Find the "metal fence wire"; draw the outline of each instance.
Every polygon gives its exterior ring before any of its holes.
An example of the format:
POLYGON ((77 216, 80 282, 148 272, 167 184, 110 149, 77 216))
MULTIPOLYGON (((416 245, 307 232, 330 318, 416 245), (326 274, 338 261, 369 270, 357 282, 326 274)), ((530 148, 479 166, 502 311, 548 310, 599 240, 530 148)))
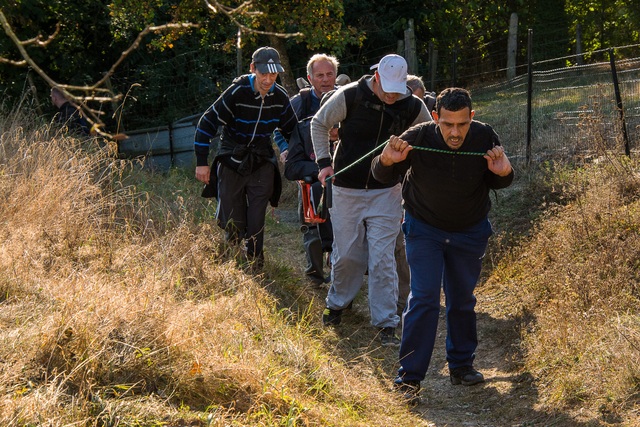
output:
MULTIPOLYGON (((569 66, 561 68, 551 68, 560 63, 575 62, 575 56, 535 62, 529 68, 529 74, 523 74, 513 79, 470 87, 476 113, 474 119, 490 124, 499 135, 511 159, 516 163, 527 163, 542 162, 548 159, 572 159, 576 156, 593 156, 605 150, 615 150, 623 154, 629 147, 633 156, 640 141, 640 59, 637 55, 639 45, 611 49, 619 59, 614 62, 616 70, 622 109, 618 108, 612 70, 612 61, 569 66), (624 114, 625 127, 621 119, 621 110, 624 114), (627 141, 622 140, 626 129, 627 141)), ((131 139, 120 146, 120 152, 126 156, 163 157, 148 162, 162 168, 189 165, 193 162, 193 143, 185 135, 193 130, 199 114, 179 120, 163 127, 129 132, 131 139), (188 121, 192 130, 181 128, 188 121), (181 136, 174 136, 174 130, 181 129, 181 136)), ((607 51, 603 51, 599 57, 606 57, 607 51)))
MULTIPOLYGON (((475 119, 492 125, 500 137, 511 158, 516 162, 538 162, 550 158, 572 158, 576 156, 592 156, 604 150, 617 150, 624 154, 627 148, 636 151, 640 138, 640 57, 627 59, 545 70, 541 70, 548 61, 534 62, 530 68, 531 76, 523 75, 511 80, 471 89, 476 114, 475 119), (614 70, 617 77, 622 110, 619 108, 614 85, 614 70), (529 80, 531 83, 530 109, 528 103, 529 80), (529 122, 531 127, 528 133, 529 122)), ((623 57, 624 48, 616 48, 616 56, 623 57)))

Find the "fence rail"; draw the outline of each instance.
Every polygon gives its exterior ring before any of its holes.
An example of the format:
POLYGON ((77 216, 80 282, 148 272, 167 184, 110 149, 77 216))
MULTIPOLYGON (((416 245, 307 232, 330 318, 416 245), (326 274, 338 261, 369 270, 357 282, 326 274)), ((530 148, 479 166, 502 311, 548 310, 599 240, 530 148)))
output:
POLYGON ((194 148, 193 150, 195 128, 200 115, 193 115, 177 120, 169 125, 132 131, 127 133, 128 138, 120 142, 118 148, 119 154, 125 157, 144 159, 145 167, 156 170, 167 170, 171 167, 192 167, 194 158, 194 148))

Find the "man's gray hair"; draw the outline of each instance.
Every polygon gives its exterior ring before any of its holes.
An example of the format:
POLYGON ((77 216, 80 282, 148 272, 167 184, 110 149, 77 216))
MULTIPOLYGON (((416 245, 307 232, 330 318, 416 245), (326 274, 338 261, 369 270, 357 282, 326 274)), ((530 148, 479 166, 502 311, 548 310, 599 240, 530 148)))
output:
POLYGON ((412 90, 410 91, 414 92, 419 89, 420 89, 424 92, 426 92, 426 88, 423 82, 421 77, 414 75, 408 75, 407 78, 407 86, 412 90))
POLYGON ((337 58, 333 56, 321 53, 319 54, 314 54, 309 60, 307 64, 307 75, 312 77, 313 66, 316 62, 321 61, 326 61, 330 62, 333 66, 336 74, 339 66, 339 62, 337 58))

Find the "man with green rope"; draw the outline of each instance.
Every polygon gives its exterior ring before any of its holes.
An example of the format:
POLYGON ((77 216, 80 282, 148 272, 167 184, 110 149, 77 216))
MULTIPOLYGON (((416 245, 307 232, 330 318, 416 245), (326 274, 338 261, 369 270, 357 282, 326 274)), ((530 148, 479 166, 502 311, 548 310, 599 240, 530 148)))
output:
POLYGON ((513 182, 514 172, 497 135, 489 125, 473 120, 474 113, 469 92, 459 88, 448 88, 438 95, 432 121, 412 127, 400 136, 392 136, 380 155, 374 158, 372 164, 372 175, 381 182, 394 182, 399 174, 404 174, 403 193, 405 215, 403 230, 405 234, 406 250, 411 276, 411 291, 403 317, 403 325, 399 359, 400 367, 394 385, 411 404, 419 402, 420 383, 425 378, 435 343, 440 306, 441 287, 445 293, 447 330, 446 345, 447 360, 452 384, 473 385, 484 381, 483 375, 473 368, 477 338, 474 290, 480 275, 482 261, 492 229, 487 216, 491 206, 489 190, 508 187, 513 182))

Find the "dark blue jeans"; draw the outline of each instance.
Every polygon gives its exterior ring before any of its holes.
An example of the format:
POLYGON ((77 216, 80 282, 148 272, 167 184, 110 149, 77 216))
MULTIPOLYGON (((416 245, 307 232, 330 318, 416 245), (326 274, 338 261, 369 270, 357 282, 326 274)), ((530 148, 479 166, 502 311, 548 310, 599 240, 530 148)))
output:
POLYGON ((486 250, 488 239, 492 233, 491 224, 486 218, 468 229, 458 232, 446 232, 414 218, 406 211, 403 227, 406 239, 406 252, 411 274, 411 291, 404 314, 400 355, 400 368, 397 374, 405 381, 422 381, 428 369, 434 346, 439 315, 441 287, 445 295, 447 330, 446 347, 449 369, 465 366, 472 366, 477 345, 477 338, 474 290, 480 275, 482 260, 486 250))

